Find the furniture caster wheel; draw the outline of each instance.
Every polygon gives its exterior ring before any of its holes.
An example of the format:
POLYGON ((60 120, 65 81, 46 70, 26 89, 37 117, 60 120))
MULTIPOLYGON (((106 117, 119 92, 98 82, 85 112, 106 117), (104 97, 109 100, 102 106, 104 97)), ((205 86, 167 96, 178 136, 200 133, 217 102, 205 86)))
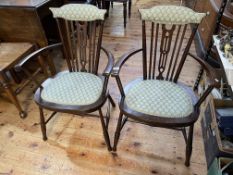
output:
POLYGON ((24 119, 25 117, 26 119, 27 113, 23 111, 21 112, 20 112, 19 116, 20 114, 20 118, 24 119))

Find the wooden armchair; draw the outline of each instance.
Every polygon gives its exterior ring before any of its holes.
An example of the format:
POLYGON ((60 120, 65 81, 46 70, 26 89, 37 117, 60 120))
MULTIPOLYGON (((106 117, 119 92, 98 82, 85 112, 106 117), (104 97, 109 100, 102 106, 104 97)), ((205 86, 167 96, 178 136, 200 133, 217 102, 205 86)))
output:
POLYGON ((99 112, 100 120, 102 125, 105 141, 109 151, 111 149, 108 132, 108 126, 110 114, 108 112, 105 119, 101 108, 105 103, 108 98, 113 106, 116 106, 108 92, 107 87, 108 81, 114 62, 113 55, 102 47, 102 39, 104 20, 106 10, 101 10, 92 5, 82 4, 68 4, 58 8, 51 8, 54 17, 56 18, 62 43, 55 44, 41 49, 28 56, 25 60, 21 62, 20 67, 29 60, 49 50, 56 48, 62 49, 65 57, 68 68, 68 71, 64 71, 59 73, 53 77, 48 79, 40 85, 35 94, 34 98, 39 107, 40 113, 41 128, 43 136, 43 140, 47 140, 46 129, 46 125, 51 118, 58 112, 74 114, 80 114, 80 115, 97 111, 99 112), (98 69, 99 67, 100 56, 105 56, 107 65, 103 73, 99 73, 98 69), (49 118, 45 120, 43 109, 54 111, 49 118), (104 54, 100 54, 102 50, 104 54))
POLYGON ((135 120, 140 123, 154 127, 160 127, 182 131, 186 142, 186 156, 185 165, 189 167, 192 150, 193 134, 194 123, 197 121, 200 111, 200 106, 204 100, 214 87, 218 87, 218 81, 212 68, 201 59, 188 52, 199 24, 205 15, 202 13, 197 13, 187 7, 177 6, 156 6, 150 9, 139 9, 142 20, 142 48, 128 53, 122 56, 115 65, 112 72, 112 76, 116 78, 121 94, 121 99, 119 105, 120 111, 114 142, 113 151, 116 151, 120 133, 128 118, 135 120), (198 100, 193 90, 184 84, 178 82, 179 76, 186 60, 186 56, 190 56, 204 67, 210 81, 210 85, 198 100), (123 88, 119 74, 121 69, 125 62, 139 52, 142 52, 142 66, 143 74, 141 79, 137 79, 123 88), (193 29, 191 35, 187 28, 191 22, 193 29), (188 135, 186 133, 186 127, 190 127, 188 135))

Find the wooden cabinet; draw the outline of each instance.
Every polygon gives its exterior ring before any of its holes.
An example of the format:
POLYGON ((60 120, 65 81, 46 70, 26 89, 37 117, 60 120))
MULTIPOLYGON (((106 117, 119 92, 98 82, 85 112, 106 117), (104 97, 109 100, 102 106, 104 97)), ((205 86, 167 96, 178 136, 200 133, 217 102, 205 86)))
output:
MULTIPOLYGON (((58 38, 57 27, 55 21, 52 17, 52 14, 48 7, 57 7, 61 5, 61 0, 1 0, 0 3, 0 41, 11 42, 28 42, 36 44, 40 47, 48 46, 48 41, 52 38, 56 38, 56 33, 58 38)), ((55 72, 55 68, 53 63, 50 58, 47 61, 51 72, 54 76, 55 72)))
POLYGON ((60 0, 38 0, 34 1, 28 0, 2 0, 0 3, 0 40, 6 41, 21 42, 30 42, 35 43, 42 47, 47 45, 49 37, 56 33, 57 29, 56 25, 51 25, 56 23, 52 16, 49 7, 56 7, 61 5, 60 0))

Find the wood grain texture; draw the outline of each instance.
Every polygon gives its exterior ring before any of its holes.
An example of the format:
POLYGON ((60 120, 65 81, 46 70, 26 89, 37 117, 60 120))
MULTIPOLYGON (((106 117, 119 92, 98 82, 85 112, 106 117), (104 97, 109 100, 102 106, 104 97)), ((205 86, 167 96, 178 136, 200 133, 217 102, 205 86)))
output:
MULTIPOLYGON (((19 175, 35 175, 43 174, 48 175, 59 174, 76 175, 136 175, 149 174, 174 175, 206 175, 206 167, 201 130, 199 120, 194 129, 194 138, 193 153, 189 169, 183 164, 185 156, 184 153, 185 144, 181 133, 175 131, 158 128, 153 128, 141 125, 136 123, 128 122, 122 131, 119 145, 117 155, 113 155, 106 150, 106 146, 103 138, 101 125, 98 118, 85 116, 75 116, 59 113, 48 123, 47 127, 48 141, 44 142, 42 139, 39 123, 39 111, 36 105, 33 101, 33 91, 36 87, 33 83, 22 92, 19 97, 23 102, 23 106, 27 109, 28 116, 24 121, 18 117, 18 112, 4 96, 1 92, 0 102, 0 173, 19 175)), ((116 61, 120 55, 130 50, 141 47, 141 23, 137 8, 144 8, 159 4, 180 4, 179 0, 133 0, 131 17, 129 20, 125 29, 123 25, 122 10, 122 4, 115 3, 111 13, 105 24, 103 46, 110 50, 114 54, 116 61)), ((141 53, 134 57, 136 58, 131 59, 122 70, 122 75, 123 83, 128 82, 141 74, 141 53)), ((197 65, 193 60, 189 59, 185 67, 187 67, 181 74, 181 80, 187 83, 192 84, 198 71, 197 65)), ((118 106, 111 111, 112 117, 109 124, 109 134, 112 143, 119 113, 118 106)), ((111 78, 109 84, 110 93, 118 102, 119 92, 115 80, 111 78)), ((60 56, 60 53, 52 53, 55 57, 57 69, 63 69, 64 61, 60 56)), ((49 112, 45 111, 45 116, 49 116, 49 112)), ((101 63, 104 68, 105 59, 101 63)), ((195 46, 191 48, 195 53, 195 46)), ((96 112, 91 115, 98 115, 96 112)), ((45 78, 42 76, 37 79, 45 78)))
POLYGON ((11 43, 7 42, 4 42, 0 43, 0 70, 6 70, 11 68, 21 59, 33 51, 35 46, 33 44, 29 43, 16 43, 18 42, 11 43))

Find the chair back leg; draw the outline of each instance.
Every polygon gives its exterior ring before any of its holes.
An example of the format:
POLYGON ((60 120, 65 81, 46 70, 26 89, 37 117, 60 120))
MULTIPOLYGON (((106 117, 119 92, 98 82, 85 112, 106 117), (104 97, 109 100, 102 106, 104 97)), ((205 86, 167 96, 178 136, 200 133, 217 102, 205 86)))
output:
POLYGON ((109 135, 107 129, 107 127, 105 123, 103 114, 101 109, 100 108, 99 112, 101 123, 103 131, 103 135, 104 135, 105 142, 109 151, 112 151, 112 148, 110 142, 109 135))
POLYGON ((122 124, 122 120, 123 114, 124 113, 120 112, 118 120, 117 127, 115 133, 114 142, 113 151, 116 151, 117 149, 117 145, 119 140, 120 134, 122 127, 121 128, 122 124))

